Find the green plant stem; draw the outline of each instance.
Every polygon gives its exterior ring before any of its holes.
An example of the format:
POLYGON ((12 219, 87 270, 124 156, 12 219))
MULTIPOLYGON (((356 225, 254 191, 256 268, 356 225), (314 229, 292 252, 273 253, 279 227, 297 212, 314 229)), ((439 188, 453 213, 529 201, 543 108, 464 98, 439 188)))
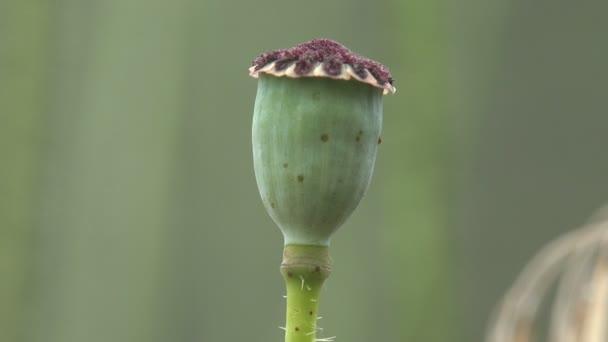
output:
POLYGON ((329 253, 329 248, 325 246, 291 245, 286 245, 284 249, 281 271, 286 284, 287 298, 286 324, 285 342, 314 342, 316 338, 318 312, 320 291, 324 282, 329 276, 331 269, 329 253))

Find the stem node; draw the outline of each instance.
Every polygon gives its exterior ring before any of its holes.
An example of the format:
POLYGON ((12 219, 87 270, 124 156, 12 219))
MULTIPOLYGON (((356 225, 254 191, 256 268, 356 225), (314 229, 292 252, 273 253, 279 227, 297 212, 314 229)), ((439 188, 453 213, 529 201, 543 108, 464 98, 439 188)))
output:
POLYGON ((331 261, 328 247, 324 246, 294 245, 286 245, 284 249, 281 271, 286 284, 287 296, 286 332, 285 337, 285 342, 312 342, 316 341, 317 322, 320 291, 324 282, 329 276, 331 272, 331 261))

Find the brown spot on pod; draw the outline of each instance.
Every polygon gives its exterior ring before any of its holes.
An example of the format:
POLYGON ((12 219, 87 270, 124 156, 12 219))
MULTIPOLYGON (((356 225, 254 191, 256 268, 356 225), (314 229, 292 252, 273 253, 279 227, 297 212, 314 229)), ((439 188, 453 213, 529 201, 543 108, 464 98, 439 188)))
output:
POLYGON ((330 139, 329 138, 328 134, 324 133, 323 133, 320 138, 321 138, 321 141, 326 142, 330 139))
POLYGON ((361 139, 361 137, 363 133, 362 129, 361 131, 360 129, 357 135, 356 135, 355 139, 358 143, 361 139))
POLYGON ((304 176, 302 175, 298 175, 297 178, 298 182, 302 183, 304 180, 304 176))

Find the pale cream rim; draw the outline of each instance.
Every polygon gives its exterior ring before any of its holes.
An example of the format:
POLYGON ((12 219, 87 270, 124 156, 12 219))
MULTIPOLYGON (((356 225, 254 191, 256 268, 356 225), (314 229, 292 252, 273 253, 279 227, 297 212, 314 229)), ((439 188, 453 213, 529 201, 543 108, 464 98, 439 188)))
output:
POLYGON ((308 77, 326 77, 334 79, 348 80, 353 79, 383 89, 383 94, 394 93, 396 92, 396 88, 388 82, 382 85, 372 76, 370 72, 366 70, 366 77, 362 78, 358 76, 350 65, 344 64, 341 67, 341 72, 337 75, 329 75, 323 68, 322 63, 316 63, 309 73, 300 75, 295 72, 296 63, 293 63, 288 67, 282 70, 276 70, 275 65, 276 62, 272 62, 257 70, 255 65, 249 68, 249 75, 257 79, 260 72, 279 77, 285 76, 291 78, 308 77))

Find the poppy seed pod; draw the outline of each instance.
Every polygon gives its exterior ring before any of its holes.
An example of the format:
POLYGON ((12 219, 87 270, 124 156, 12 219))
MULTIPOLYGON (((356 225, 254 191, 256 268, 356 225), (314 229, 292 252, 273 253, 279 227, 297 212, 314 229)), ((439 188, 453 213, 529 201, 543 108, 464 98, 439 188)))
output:
POLYGON ((330 40, 319 39, 285 50, 271 51, 257 58, 250 69, 250 75, 259 79, 254 111, 252 134, 254 167, 258 186, 265 207, 284 235, 286 245, 310 245, 327 246, 331 236, 345 221, 355 209, 367 190, 373 170, 382 127, 382 97, 384 93, 393 92, 392 79, 386 68, 378 63, 356 56, 343 46, 330 40))

